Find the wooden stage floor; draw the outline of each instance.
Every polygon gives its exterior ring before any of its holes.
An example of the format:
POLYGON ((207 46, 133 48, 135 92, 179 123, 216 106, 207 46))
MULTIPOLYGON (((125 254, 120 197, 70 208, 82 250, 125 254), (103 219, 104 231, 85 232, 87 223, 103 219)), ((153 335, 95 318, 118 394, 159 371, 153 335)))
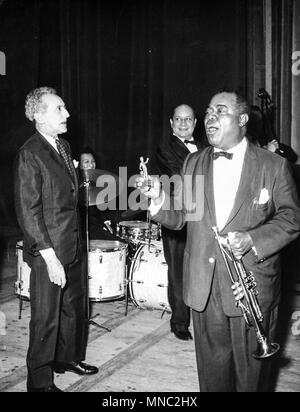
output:
MULTIPOLYGON (((179 393, 190 392, 199 392, 193 341, 179 341, 170 331, 169 325, 170 313, 165 313, 161 318, 162 312, 158 310, 142 309, 129 302, 127 315, 125 315, 125 298, 116 301, 92 303, 92 316, 95 321, 110 329, 110 332, 91 324, 90 329, 86 361, 99 367, 99 373, 89 377, 81 377, 72 373, 56 375, 55 382, 58 387, 68 392, 96 392, 100 393, 119 392, 175 392, 179 393)), ((14 291, 14 283, 16 279, 16 268, 15 245, 14 240, 4 256, 0 274, 0 392, 26 392, 26 371, 25 360, 28 341, 28 325, 30 317, 30 302, 23 301, 22 316, 19 320, 19 300, 14 291)), ((274 373, 274 392, 300 392, 300 292, 295 291, 292 304, 287 314, 282 318, 280 340, 282 351, 276 359, 276 373, 274 373)))

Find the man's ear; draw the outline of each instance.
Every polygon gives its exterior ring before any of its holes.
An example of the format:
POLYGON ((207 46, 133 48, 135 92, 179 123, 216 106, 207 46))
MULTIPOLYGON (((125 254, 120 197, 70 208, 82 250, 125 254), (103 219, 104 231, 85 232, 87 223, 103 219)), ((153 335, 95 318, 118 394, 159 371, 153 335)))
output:
POLYGON ((172 129, 173 127, 173 122, 172 118, 170 118, 170 123, 172 129))
POLYGON ((43 117, 42 113, 38 112, 34 114, 34 120, 37 122, 35 123, 42 124, 43 122, 43 117))
POLYGON ((249 116, 246 114, 241 114, 239 117, 239 125, 242 127, 244 127, 247 123, 249 119, 249 116))

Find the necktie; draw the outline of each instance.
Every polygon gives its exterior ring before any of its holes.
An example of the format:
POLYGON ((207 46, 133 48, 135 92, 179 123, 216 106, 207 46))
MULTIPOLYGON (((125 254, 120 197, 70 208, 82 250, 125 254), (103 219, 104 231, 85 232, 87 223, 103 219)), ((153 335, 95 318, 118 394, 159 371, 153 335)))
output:
POLYGON ((184 140, 185 145, 186 144, 189 144, 196 145, 195 141, 193 140, 184 140))
POLYGON ((214 152, 212 155, 213 160, 215 160, 222 156, 223 156, 228 159, 231 160, 233 156, 233 153, 229 153, 224 151, 216 151, 218 152, 214 152))
POLYGON ((59 153, 63 159, 66 166, 72 178, 74 177, 73 172, 73 166, 72 159, 70 155, 62 141, 57 137, 56 139, 55 137, 55 142, 59 153))

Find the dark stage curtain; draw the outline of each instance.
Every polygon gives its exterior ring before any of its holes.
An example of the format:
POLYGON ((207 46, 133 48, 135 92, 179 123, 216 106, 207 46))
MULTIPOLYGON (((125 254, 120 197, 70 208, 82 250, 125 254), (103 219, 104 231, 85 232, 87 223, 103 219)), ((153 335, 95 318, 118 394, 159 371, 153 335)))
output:
POLYGON ((92 147, 97 155, 97 167, 117 174, 120 166, 128 166, 128 176, 138 172, 139 156, 150 157, 149 172, 156 173, 156 167, 153 154, 162 137, 169 132, 169 118, 171 107, 184 102, 195 107, 199 117, 196 135, 199 139, 203 138, 202 116, 212 94, 222 88, 236 89, 246 94, 246 0, 227 0, 222 2, 162 0, 158 1, 124 0, 99 1, 85 0, 3 0, 0 7, 0 51, 5 52, 7 61, 6 76, 0 76, 1 138, 0 194, 1 202, 0 225, 14 224, 12 189, 13 161, 16 151, 31 134, 33 127, 24 116, 24 98, 32 88, 45 85, 54 87, 65 101, 70 113, 68 139, 75 155, 85 145, 92 147))

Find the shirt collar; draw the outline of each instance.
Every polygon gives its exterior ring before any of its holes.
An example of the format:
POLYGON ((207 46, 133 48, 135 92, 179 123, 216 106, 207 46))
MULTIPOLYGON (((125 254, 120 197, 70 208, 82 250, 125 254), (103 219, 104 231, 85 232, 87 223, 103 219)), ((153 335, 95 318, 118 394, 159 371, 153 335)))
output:
MULTIPOLYGON (((183 144, 185 140, 187 140, 185 137, 182 138, 178 136, 173 133, 173 136, 177 137, 178 139, 182 141, 183 144)), ((194 141, 193 135, 190 140, 189 138, 188 140, 192 141, 194 141)))
POLYGON ((39 132, 46 140, 55 150, 57 150, 56 145, 55 138, 56 140, 57 136, 50 136, 40 131, 39 132))
MULTIPOLYGON (((234 157, 232 158, 235 158, 243 156, 246 150, 247 146, 247 140, 245 136, 242 140, 242 141, 232 148, 226 151, 226 152, 234 154, 234 157)), ((223 150, 218 148, 214 148, 214 152, 225 151, 223 150)))

